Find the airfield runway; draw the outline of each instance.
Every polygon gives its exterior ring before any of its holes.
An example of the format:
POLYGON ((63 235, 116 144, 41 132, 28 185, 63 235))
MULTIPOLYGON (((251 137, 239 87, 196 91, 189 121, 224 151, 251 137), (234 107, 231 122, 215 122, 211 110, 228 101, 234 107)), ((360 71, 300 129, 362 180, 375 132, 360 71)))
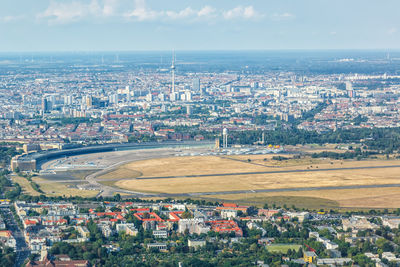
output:
MULTIPOLYGON (((122 193, 124 197, 192 197, 204 195, 220 195, 252 193, 286 192, 301 191, 333 190, 348 189, 373 188, 377 188, 400 187, 400 184, 395 183, 385 184, 380 184, 332 186, 302 187, 263 189, 245 190, 235 190, 207 192, 174 193, 170 194, 166 193, 146 193, 118 188, 102 184, 96 178, 116 169, 120 166, 130 162, 149 159, 169 157, 173 156, 180 152, 180 149, 162 148, 158 149, 108 152, 99 154, 91 154, 72 157, 68 160, 80 166, 88 166, 87 162, 94 162, 99 165, 106 167, 96 171, 86 176, 84 180, 80 180, 96 188, 101 192, 97 195, 107 197, 112 196, 116 193, 122 193)), ((155 180, 162 179, 214 177, 223 176, 249 175, 270 174, 293 173, 323 172, 332 171, 353 170, 380 169, 399 168, 400 165, 386 165, 382 166, 361 166, 337 168, 303 169, 279 170, 275 170, 251 172, 244 172, 224 173, 175 176, 141 177, 117 179, 107 179, 107 181, 126 180, 136 179, 141 180, 155 180)), ((54 170, 55 161, 44 164, 45 171, 54 170)), ((66 183, 77 182, 73 179, 58 179, 51 182, 66 183)))

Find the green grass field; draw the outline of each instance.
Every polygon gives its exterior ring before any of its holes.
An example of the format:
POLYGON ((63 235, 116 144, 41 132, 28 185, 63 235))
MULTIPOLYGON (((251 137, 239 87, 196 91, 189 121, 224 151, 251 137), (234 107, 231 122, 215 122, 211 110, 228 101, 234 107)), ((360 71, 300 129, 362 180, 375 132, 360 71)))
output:
POLYGON ((289 249, 298 251, 302 246, 301 245, 293 244, 273 244, 267 246, 268 251, 272 253, 280 253, 285 254, 287 253, 289 249))

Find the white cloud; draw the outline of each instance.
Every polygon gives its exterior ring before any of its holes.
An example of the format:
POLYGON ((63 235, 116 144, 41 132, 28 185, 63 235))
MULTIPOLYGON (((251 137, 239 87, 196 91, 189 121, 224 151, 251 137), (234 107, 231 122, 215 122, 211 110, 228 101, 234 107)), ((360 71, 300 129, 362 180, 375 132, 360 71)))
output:
POLYGON ((396 33, 397 33, 397 28, 393 27, 391 29, 390 27, 387 31, 387 34, 392 35, 396 33))
POLYGON ((10 15, 8 16, 0 17, 0 22, 8 23, 20 20, 24 18, 25 17, 21 15, 15 16, 10 15))
POLYGON ((116 14, 118 6, 118 0, 104 0, 104 5, 102 11, 103 15, 108 16, 112 16, 116 14))
POLYGON ((172 11, 167 11, 165 12, 167 16, 168 17, 172 19, 181 19, 195 16, 197 12, 196 12, 190 7, 188 7, 178 12, 172 11))
POLYGON ((276 21, 289 20, 293 19, 296 17, 292 14, 287 12, 283 13, 276 13, 271 16, 271 19, 276 21))
POLYGON ((230 10, 226 11, 223 12, 223 17, 228 20, 240 18, 243 19, 255 19, 263 17, 264 15, 259 13, 256 11, 255 10, 253 6, 249 6, 245 7, 241 6, 238 6, 230 10))
POLYGON ((147 7, 145 0, 135 0, 135 6, 133 10, 125 14, 125 18, 126 17, 132 18, 138 21, 147 21, 159 19, 164 20, 184 20, 182 19, 196 20, 202 18, 206 18, 215 17, 216 9, 210 6, 205 6, 197 10, 190 7, 190 6, 180 10, 165 10, 157 11, 147 7))
POLYGON ((217 10, 214 8, 209 6, 205 6, 199 10, 196 10, 190 7, 185 8, 180 10, 165 10, 157 11, 147 7, 145 0, 135 0, 135 6, 133 10, 125 14, 125 17, 136 19, 138 21, 147 21, 159 19, 166 20, 170 19, 171 20, 193 19, 209 17, 217 10))
POLYGON ((205 6, 197 12, 197 16, 200 17, 210 17, 215 16, 216 9, 212 7, 207 5, 208 6, 205 6))
POLYGON ((98 0, 85 1, 86 0, 78 0, 62 1, 51 0, 50 4, 44 12, 38 14, 36 18, 43 19, 49 19, 49 23, 67 23, 77 21, 81 19, 92 17, 101 17, 114 15, 116 11, 118 0, 104 0, 100 2, 100 4, 98 0))
POLYGON ((135 9, 130 12, 125 14, 126 17, 129 17, 137 19, 138 21, 142 21, 153 20, 163 15, 164 12, 158 12, 147 8, 145 0, 135 0, 135 9))
POLYGON ((255 19, 264 17, 264 15, 255 10, 254 6, 238 6, 232 9, 228 10, 217 9, 208 5, 195 9, 190 6, 175 10, 159 10, 151 8, 147 4, 147 0, 133 0, 130 7, 122 4, 127 2, 119 0, 51 0, 47 9, 37 15, 37 19, 46 19, 50 24, 69 23, 84 20, 102 19, 109 17, 130 21, 138 21, 140 22, 162 20, 160 21, 177 20, 185 20, 189 22, 196 22, 203 21, 212 22, 211 19, 216 20, 222 17, 227 20, 242 19, 255 19))
POLYGON ((86 12, 87 8, 88 7, 85 7, 83 3, 75 1, 66 3, 61 3, 53 1, 51 1, 49 7, 42 13, 38 15, 38 18, 48 18, 52 21, 55 22, 59 22, 61 23, 73 21, 78 19, 84 16, 86 12))

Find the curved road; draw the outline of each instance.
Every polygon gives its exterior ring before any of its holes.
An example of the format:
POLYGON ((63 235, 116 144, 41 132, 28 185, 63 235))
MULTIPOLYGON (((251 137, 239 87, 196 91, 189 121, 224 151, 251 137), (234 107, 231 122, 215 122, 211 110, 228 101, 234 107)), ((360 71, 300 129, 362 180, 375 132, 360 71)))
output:
POLYGON ((128 190, 120 189, 102 184, 98 182, 95 178, 104 174, 124 164, 131 162, 131 160, 127 160, 129 161, 125 161, 114 164, 100 171, 91 174, 85 177, 89 184, 91 184, 101 189, 100 193, 96 196, 100 196, 107 197, 113 196, 114 193, 120 193, 133 194, 136 196, 145 196, 146 194, 140 192, 136 192, 128 190))

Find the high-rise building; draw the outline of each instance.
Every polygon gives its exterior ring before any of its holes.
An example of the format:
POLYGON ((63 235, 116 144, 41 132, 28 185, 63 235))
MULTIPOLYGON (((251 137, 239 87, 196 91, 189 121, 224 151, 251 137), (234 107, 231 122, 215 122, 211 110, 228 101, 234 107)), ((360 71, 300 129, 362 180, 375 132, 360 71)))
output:
POLYGON ((198 78, 194 78, 192 82, 192 87, 193 91, 198 92, 200 91, 200 79, 198 78))
POLYGON ((87 108, 88 107, 92 107, 93 105, 93 101, 92 96, 88 96, 90 95, 86 96, 85 100, 87 108))
POLYGON ((109 102, 113 104, 118 104, 119 99, 118 94, 113 94, 109 96, 109 102))
POLYGON ((126 99, 127 103, 130 103, 131 101, 131 96, 130 87, 128 86, 127 85, 125 90, 126 94, 126 99))
POLYGON ((352 83, 349 81, 347 81, 346 84, 346 90, 348 91, 353 90, 352 83))
POLYGON ((148 102, 152 102, 153 100, 153 95, 150 93, 146 95, 146 101, 148 102))
POLYGON ((203 96, 205 96, 207 92, 206 89, 207 88, 201 87, 200 90, 200 94, 203 96))
POLYGON ((187 108, 186 109, 187 115, 192 115, 192 107, 193 106, 189 105, 185 107, 187 108))
POLYGON ((347 93, 350 98, 354 98, 355 97, 355 93, 353 89, 352 83, 349 81, 347 81, 346 84, 346 89, 347 93))
POLYGON ((256 89, 259 87, 259 83, 257 82, 251 82, 251 86, 250 84, 251 88, 256 89))
POLYGON ((228 146, 228 130, 229 129, 225 128, 223 130, 223 148, 227 148, 228 146))
POLYGON ((68 96, 64 96, 64 105, 72 105, 73 101, 73 97, 70 95, 66 95, 68 96))
POLYGON ((54 95, 50 95, 49 99, 51 103, 51 104, 53 107, 56 103, 56 96, 54 95))
POLYGON ((49 111, 49 103, 46 97, 43 97, 42 100, 42 109, 43 113, 45 113, 49 111))
POLYGON ((220 149, 220 140, 221 139, 217 138, 215 140, 215 149, 220 149))
POLYGON ((172 92, 170 95, 170 101, 176 101, 180 99, 180 97, 178 93, 176 92, 172 92))
POLYGON ((185 100, 188 101, 192 101, 192 93, 190 91, 186 91, 185 94, 185 100))

